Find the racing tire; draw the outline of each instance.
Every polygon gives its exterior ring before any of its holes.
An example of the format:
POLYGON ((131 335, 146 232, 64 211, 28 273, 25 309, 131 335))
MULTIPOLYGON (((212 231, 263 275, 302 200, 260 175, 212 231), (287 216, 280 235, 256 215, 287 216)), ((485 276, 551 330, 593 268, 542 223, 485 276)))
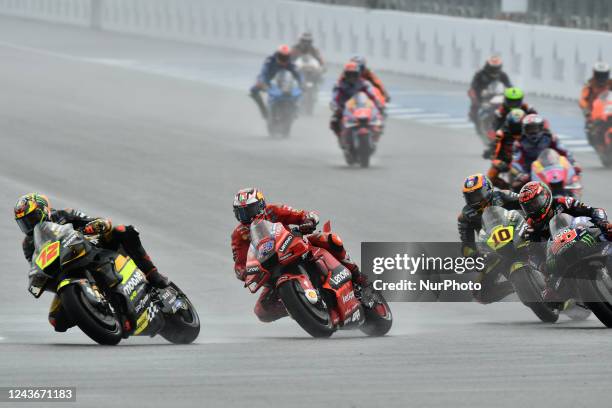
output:
POLYGON ((540 283, 529 268, 522 268, 517 270, 510 275, 510 279, 514 286, 516 292, 523 303, 532 310, 541 321, 547 323, 555 323, 559 318, 559 311, 549 306, 544 300, 542 296, 542 291, 544 288, 543 276, 540 283), (537 301, 533 301, 533 299, 542 299, 537 301))
POLYGON ((360 141, 359 145, 356 152, 358 160, 360 167, 365 168, 369 167, 370 163, 370 157, 372 152, 369 143, 365 143, 362 141, 360 141))
POLYGON ((98 343, 104 345, 116 345, 122 340, 122 327, 120 322, 115 315, 102 318, 102 313, 94 308, 87 299, 80 285, 74 284, 70 284, 61 291, 59 295, 64 309, 68 315, 86 335, 98 343))
POLYGON ((327 338, 331 336, 335 330, 328 311, 326 318, 322 316, 322 310, 316 308, 307 300, 301 287, 297 281, 292 279, 281 284, 278 288, 279 296, 288 312, 291 317, 308 333, 313 337, 318 338, 327 338))
POLYGON ((605 284, 602 278, 602 272, 607 272, 607 268, 602 268, 596 273, 598 274, 597 279, 578 279, 576 282, 581 299, 601 299, 601 302, 585 301, 584 303, 607 328, 612 328, 612 293, 609 286, 605 284))
POLYGON ((391 311, 384 297, 381 302, 373 308, 364 308, 365 320, 364 324, 359 329, 365 334, 372 337, 378 337, 386 335, 388 333, 392 326, 393 319, 391 311), (376 309, 384 308, 385 314, 384 318, 376 309))
POLYGON ((173 314, 169 314, 165 315, 165 322, 164 327, 160 332, 161 336, 173 344, 189 344, 195 341, 199 335, 201 326, 199 317, 195 308, 189 299, 175 285, 175 287, 181 294, 180 299, 188 305, 187 310, 180 310, 173 314))

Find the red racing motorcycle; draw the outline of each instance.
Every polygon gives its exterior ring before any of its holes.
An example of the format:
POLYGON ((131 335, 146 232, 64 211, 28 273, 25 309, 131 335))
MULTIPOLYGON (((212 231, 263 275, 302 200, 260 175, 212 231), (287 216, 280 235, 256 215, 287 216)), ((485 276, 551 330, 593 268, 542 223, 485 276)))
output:
MULTIPOLYGON (((392 315, 386 300, 378 293, 374 292, 368 297, 370 304, 363 304, 356 296, 350 273, 328 250, 311 245, 304 234, 314 230, 314 225, 306 224, 289 229, 281 223, 274 223, 262 219, 253 221, 250 228, 251 242, 247 257, 245 286, 254 294, 263 286, 272 288, 281 300, 290 316, 307 332, 314 337, 329 337, 338 329, 358 329, 370 336, 381 336, 386 334, 392 326, 392 315)), ((324 227, 324 232, 329 232, 331 227, 328 221, 324 227)), ((369 287, 362 290, 374 290, 369 287)))

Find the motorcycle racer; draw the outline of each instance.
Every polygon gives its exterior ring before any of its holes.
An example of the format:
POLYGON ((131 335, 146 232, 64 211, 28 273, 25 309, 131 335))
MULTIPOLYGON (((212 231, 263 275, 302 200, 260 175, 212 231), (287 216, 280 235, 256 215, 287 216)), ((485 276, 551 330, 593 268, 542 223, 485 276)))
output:
MULTIPOLYGON (((138 267, 146 276, 150 284, 159 288, 163 288, 169 285, 168 278, 160 273, 143 247, 137 230, 132 226, 119 225, 113 226, 110 219, 91 217, 78 210, 68 208, 61 210, 55 209, 50 206, 49 200, 45 195, 37 193, 29 193, 19 198, 14 208, 14 214, 16 222, 25 236, 22 245, 24 256, 30 264, 34 253, 34 244, 33 233, 35 226, 42 222, 48 221, 59 224, 71 224, 75 230, 80 230, 87 235, 100 235, 98 246, 107 249, 116 250, 120 247, 132 258, 138 267)), ((72 326, 62 308, 59 298, 56 294, 51 305, 49 315, 49 321, 56 331, 61 332, 65 331, 72 326)))
MULTIPOLYGON (((480 173, 466 177, 463 184, 463 195, 466 203, 458 217, 458 230, 462 244, 462 252, 464 257, 473 257, 477 254, 476 242, 476 234, 482 227, 482 215, 485 209, 490 206, 499 206, 509 210, 515 210, 520 208, 517 194, 509 191, 494 189, 493 185, 489 178, 480 173)), ((484 273, 478 278, 485 289, 480 293, 487 298, 476 298, 483 303, 489 303, 503 298, 514 291, 512 284, 507 281, 499 283, 494 280, 487 280, 497 275, 490 273, 484 273)))
POLYGON ((376 96, 373 85, 368 81, 360 77, 359 67, 355 62, 351 61, 345 65, 342 76, 334 87, 332 95, 332 99, 330 106, 334 112, 330 121, 330 128, 340 139, 341 123, 341 119, 345 104, 351 98, 359 92, 363 92, 371 99, 382 114, 384 114, 384 102, 379 100, 376 96))
POLYGON ((512 170, 515 175, 514 187, 518 189, 518 187, 524 185, 530 178, 531 165, 537 159, 539 155, 544 149, 549 148, 554 150, 562 156, 565 156, 574 167, 577 174, 581 174, 581 166, 577 164, 569 150, 565 148, 557 136, 552 133, 546 126, 546 122, 538 114, 531 114, 524 117, 522 124, 522 133, 519 141, 515 143, 513 150, 512 170))
POLYGON ((391 98, 379 77, 367 66, 367 62, 365 58, 361 56, 354 56, 350 61, 357 63, 362 79, 368 81, 376 88, 380 91, 381 95, 385 98, 385 102, 387 103, 391 101, 391 98))
POLYGON ((476 72, 472 80, 468 93, 471 103, 469 113, 469 117, 472 122, 476 122, 476 116, 481 104, 481 97, 482 91, 488 87, 493 81, 499 81, 503 83, 505 87, 510 88, 512 84, 507 74, 503 70, 503 66, 502 59, 498 56, 491 56, 486 62, 483 68, 476 72))
POLYGON ((519 195, 519 203, 526 216, 526 220, 529 227, 525 233, 525 237, 528 241, 535 242, 545 241, 550 238, 549 221, 557 214, 565 213, 574 217, 589 217, 595 225, 601 229, 607 236, 608 241, 612 239, 612 223, 608 222, 607 215, 604 209, 600 208, 591 207, 582 202, 571 197, 553 197, 552 193, 546 184, 539 181, 530 181, 521 188, 519 195))
POLYGON ((256 83, 250 88, 250 95, 256 103, 264 120, 268 115, 267 108, 260 93, 270 86, 270 82, 279 70, 284 69, 290 71, 298 83, 301 88, 302 84, 302 79, 296 68, 295 64, 291 60, 291 50, 288 45, 281 45, 274 54, 266 58, 257 79, 256 83))
POLYGON ((585 128, 589 141, 592 146, 595 146, 594 139, 596 129, 595 129, 593 121, 591 117, 594 102, 602 93, 612 89, 612 79, 610 79, 610 68, 608 64, 604 62, 596 62, 593 67, 593 75, 584 86, 581 92, 579 103, 585 117, 585 128))
MULTIPOLYGON (((319 221, 318 215, 314 212, 295 209, 286 205, 278 204, 267 204, 262 192, 255 188, 246 188, 238 191, 235 196, 233 204, 234 214, 239 223, 231 234, 231 246, 234 263, 234 272, 239 280, 244 281, 246 277, 246 264, 248 251, 251 240, 250 235, 250 225, 253 220, 260 217, 272 222, 279 222, 285 225, 299 225, 304 232, 310 233, 307 238, 311 245, 326 249, 343 265, 352 273, 352 279, 357 288, 364 288, 369 285, 367 277, 361 273, 358 266, 352 261, 347 252, 340 237, 333 233, 312 233, 319 221)), ((272 288, 265 287, 257 301, 254 310, 257 317, 264 322, 271 322, 287 315, 286 309, 272 288)), ((365 295, 357 289, 356 293, 358 297, 365 295)))
POLYGON ((513 109, 519 108, 524 111, 527 115, 532 114, 537 114, 537 112, 534 108, 523 102, 524 94, 520 88, 516 87, 507 88, 504 93, 504 103, 495 111, 495 118, 493 123, 493 127, 496 131, 503 125, 509 112, 513 109))
POLYGON ((313 35, 309 32, 304 32, 300 37, 298 41, 291 49, 291 56, 293 60, 294 60, 303 55, 310 55, 314 57, 319 63, 324 70, 325 68, 324 61, 318 48, 314 47, 313 42, 313 35))
POLYGON ((496 133, 496 137, 495 144, 491 158, 491 166, 486 176, 492 181, 494 186, 500 188, 508 188, 509 186, 506 181, 499 177, 500 173, 506 172, 510 170, 510 165, 512 161, 514 144, 520 139, 522 132, 522 121, 525 116, 525 112, 520 109, 513 109, 508 115, 504 124, 496 133))

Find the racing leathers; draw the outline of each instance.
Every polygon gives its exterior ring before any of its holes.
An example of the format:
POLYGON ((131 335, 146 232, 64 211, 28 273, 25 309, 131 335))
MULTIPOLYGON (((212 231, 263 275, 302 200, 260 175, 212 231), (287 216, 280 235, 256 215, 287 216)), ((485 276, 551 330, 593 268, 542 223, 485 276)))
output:
POLYGON ((605 91, 612 91, 612 79, 608 80, 604 85, 598 85, 597 82, 592 79, 586 83, 581 92, 581 96, 579 101, 579 105, 582 110, 585 117, 585 130, 590 144, 595 147, 597 145, 596 140, 596 134, 598 130, 597 124, 592 120, 591 115, 594 101, 605 91))
MULTIPOLYGON (((51 209, 50 221, 59 224, 72 224, 73 228, 87 234, 99 234, 98 247, 113 250, 123 249, 127 255, 131 257, 142 272, 146 275, 149 282, 155 286, 164 287, 168 285, 167 278, 160 274, 142 245, 138 232, 132 225, 118 225, 113 227, 111 221, 103 218, 91 217, 78 210, 70 209, 51 209)), ((56 295, 52 302, 49 313, 49 323, 60 333, 75 325, 67 316, 61 304, 60 298, 56 295)), ((22 248, 26 260, 31 264, 35 249, 32 235, 27 235, 22 242, 22 248)))
POLYGON ((341 79, 334 87, 332 95, 331 107, 334 112, 330 122, 330 129, 335 133, 339 140, 341 129, 341 120, 344 108, 347 101, 360 92, 364 92, 374 103, 381 113, 384 114, 384 102, 378 99, 374 87, 369 81, 360 78, 356 82, 351 82, 341 79))
MULTIPOLYGON (((360 272, 358 267, 349 257, 339 236, 333 233, 318 232, 307 236, 308 241, 314 246, 326 249, 352 273, 353 282, 364 287, 368 283, 365 275, 360 272)), ((271 222, 279 222, 286 226, 310 223, 316 224, 319 216, 313 212, 294 209, 286 205, 274 204, 267 204, 264 215, 265 219, 271 222)), ((234 271, 238 279, 242 281, 246 280, 246 263, 250 240, 250 225, 239 223, 231 234, 231 246, 234 263, 234 271)), ((273 288, 265 286, 255 305, 254 312, 261 322, 271 322, 287 315, 286 310, 273 288)))
POLYGON ((487 175, 491 180, 494 186, 505 189, 509 187, 508 183, 499 176, 502 173, 509 171, 513 155, 514 144, 519 136, 521 134, 513 134, 508 127, 505 125, 494 133, 496 137, 495 143, 495 147, 491 157, 491 166, 488 171, 487 175))
POLYGON ((280 70, 285 69, 290 72, 298 83, 301 88, 302 84, 302 78, 293 62, 280 63, 277 58, 277 52, 266 58, 259 74, 257 77, 256 83, 250 88, 250 95, 255 101, 263 117, 267 119, 267 108, 261 96, 261 92, 271 85, 271 81, 280 70))
POLYGON ((470 98, 471 104, 469 114, 469 118, 475 123, 478 110, 481 104, 481 97, 482 91, 488 87, 493 82, 498 80, 503 83, 505 87, 511 87, 512 84, 507 74, 502 71, 498 77, 491 76, 486 70, 486 67, 476 72, 472 80, 468 95, 470 98))
MULTIPOLYGON (((476 235, 482 227, 482 216, 484 209, 480 210, 475 209, 466 204, 458 217, 458 230, 462 246, 462 250, 463 256, 468 257, 476 256, 477 252, 476 242, 476 235)), ((488 273, 488 269, 480 275, 478 279, 482 286, 481 290, 474 293, 475 298, 478 302, 486 304, 500 300, 512 293, 514 290, 511 283, 507 281, 501 282, 497 282, 497 274, 488 273)), ((489 206, 499 206, 509 210, 517 210, 521 208, 518 199, 518 194, 505 190, 495 190, 489 206)))

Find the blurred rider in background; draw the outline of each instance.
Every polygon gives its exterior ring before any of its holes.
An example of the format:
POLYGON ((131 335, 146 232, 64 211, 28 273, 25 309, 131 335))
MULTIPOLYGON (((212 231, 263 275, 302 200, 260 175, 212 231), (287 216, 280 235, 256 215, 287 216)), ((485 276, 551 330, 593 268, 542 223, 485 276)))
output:
POLYGON ((585 117, 585 128, 588 140, 592 146, 594 146, 595 134, 596 129, 592 120, 591 115, 594 101, 604 92, 612 90, 612 79, 610 79, 610 66, 604 62, 596 62, 593 67, 593 72, 592 76, 584 86, 582 90, 579 105, 582 110, 585 117))
POLYGON ((501 81, 506 88, 513 86, 507 74, 503 70, 502 59, 498 56, 491 56, 486 62, 483 68, 476 72, 472 80, 468 95, 470 98, 471 104, 469 112, 469 117, 472 122, 476 122, 477 113, 481 104, 481 97, 482 91, 495 81, 501 81))
POLYGON ((508 183, 498 175, 510 171, 510 166, 512 161, 514 144, 521 139, 522 131, 522 121, 525 116, 525 112, 520 109, 513 109, 507 117, 505 123, 495 134, 496 137, 495 144, 491 158, 491 166, 487 174, 495 187, 506 189, 510 187, 508 183))
POLYGON ((534 108, 523 102, 524 94, 521 88, 515 87, 511 88, 507 88, 504 93, 504 102, 495 112, 495 116, 493 124, 493 128, 496 132, 503 125, 509 112, 514 109, 522 109, 527 115, 532 114, 536 114, 537 112, 534 108))
POLYGON ((265 104, 261 95, 261 91, 265 91, 270 86, 270 82, 279 71, 283 69, 290 71, 298 83, 301 88, 302 82, 301 76, 298 72, 294 64, 291 60, 291 48, 287 45, 281 45, 274 54, 266 58, 256 82, 250 89, 250 95, 255 101, 264 119, 267 118, 268 114, 266 104, 265 104))
POLYGON ((299 57, 303 55, 310 55, 316 59, 324 70, 325 68, 325 64, 320 52, 313 44, 313 35, 309 32, 304 32, 300 37, 297 43, 292 47, 291 52, 291 56, 294 61, 299 57))

